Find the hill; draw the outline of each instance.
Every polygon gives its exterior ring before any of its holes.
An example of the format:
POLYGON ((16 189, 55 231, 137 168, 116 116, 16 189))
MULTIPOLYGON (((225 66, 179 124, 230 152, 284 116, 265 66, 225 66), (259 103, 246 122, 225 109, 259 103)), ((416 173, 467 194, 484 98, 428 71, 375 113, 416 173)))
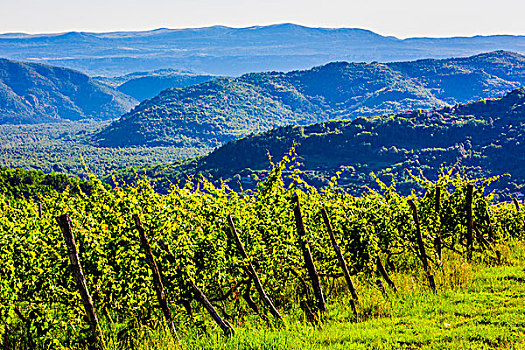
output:
POLYGON ((120 92, 96 82, 84 74, 74 70, 32 63, 24 63, 0 58, 0 123, 12 124, 50 122, 63 120, 100 119, 108 119, 115 118, 128 111, 138 102, 134 99, 120 92))
POLYGON ((342 171, 339 185, 355 193, 361 193, 365 186, 374 186, 375 182, 370 176, 372 172, 388 183, 394 180, 401 191, 409 192, 416 186, 408 171, 417 176, 421 171, 427 176, 432 177, 439 173, 441 166, 462 168, 472 176, 493 176, 508 173, 512 176, 498 181, 497 186, 504 193, 525 192, 525 87, 510 92, 502 98, 484 100, 426 112, 418 110, 407 113, 393 114, 376 117, 360 117, 353 120, 331 121, 304 126, 288 126, 229 142, 207 156, 169 166, 158 166, 140 170, 156 180, 159 189, 166 191, 171 184, 185 179, 188 175, 203 174, 217 180, 222 178, 231 186, 249 188, 255 186, 257 178, 263 178, 269 165, 268 154, 274 156, 273 160, 280 160, 295 143, 299 166, 308 182, 319 187, 326 185, 338 171, 342 171))
POLYGON ((149 31, 100 33, 78 32, 33 35, 14 33, 0 35, 0 51, 4 57, 17 60, 29 60, 81 70, 90 75, 116 76, 138 71, 152 71, 168 67, 225 76, 236 76, 247 73, 276 70, 281 71, 305 69, 335 61, 367 62, 372 61, 386 62, 412 60, 426 58, 444 58, 454 56, 468 56, 488 51, 503 50, 525 53, 525 36, 504 35, 445 38, 418 38, 400 39, 389 36, 383 36, 370 31, 356 28, 313 28, 287 23, 265 26, 255 26, 244 28, 232 28, 221 26, 202 28, 172 29, 163 28, 149 31))
POLYGON ((124 75, 111 77, 101 76, 92 77, 94 80, 103 84, 110 86, 115 89, 140 101, 156 96, 163 90, 170 88, 179 88, 194 85, 215 79, 220 77, 206 74, 198 74, 190 71, 170 69, 160 69, 160 70, 145 72, 135 72, 124 75))
POLYGON ((92 184, 86 181, 81 180, 76 177, 70 177, 64 174, 55 173, 47 174, 40 171, 32 171, 21 169, 13 169, 0 166, 0 194, 5 198, 11 198, 15 199, 24 198, 31 198, 36 199, 42 196, 48 195, 53 191, 64 192, 67 188, 73 194, 77 194, 81 192, 90 194, 92 189, 92 184))
POLYGON ((162 91, 169 88, 180 88, 198 84, 209 81, 216 78, 214 75, 201 75, 189 72, 182 72, 169 69, 167 70, 162 70, 140 75, 139 74, 135 74, 128 80, 117 87, 117 90, 136 99, 136 100, 141 101, 151 98, 157 95, 162 91))
POLYGON ((145 101, 95 136, 97 142, 104 146, 147 145, 151 146, 172 145, 183 147, 216 147, 228 141, 252 133, 258 133, 279 126, 294 124, 307 124, 334 119, 350 119, 360 116, 370 116, 416 109, 425 109, 490 97, 496 97, 525 84, 525 56, 514 53, 499 51, 465 58, 389 63, 358 63, 336 62, 304 71, 255 73, 229 79, 221 79, 181 89, 168 89, 152 99, 145 101))

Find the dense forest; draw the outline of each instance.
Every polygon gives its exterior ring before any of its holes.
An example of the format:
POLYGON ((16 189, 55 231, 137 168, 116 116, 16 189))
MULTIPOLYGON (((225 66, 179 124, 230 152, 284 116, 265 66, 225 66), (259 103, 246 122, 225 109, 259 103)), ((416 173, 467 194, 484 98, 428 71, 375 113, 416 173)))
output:
POLYGON ((335 62, 306 71, 255 73, 232 79, 221 79, 180 89, 169 89, 139 105, 96 135, 95 141, 102 146, 126 146, 133 145, 193 147, 216 147, 226 142, 248 134, 262 132, 278 126, 307 124, 335 119, 352 119, 358 116, 371 116, 417 109, 430 109, 451 104, 468 102, 483 98, 498 97, 525 84, 525 56, 513 53, 500 51, 464 58, 381 64, 377 63, 355 63, 335 62))
MULTIPOLYGON (((253 188, 270 164, 269 155, 273 156, 273 161, 281 159, 294 145, 298 164, 308 182, 318 187, 326 186, 332 177, 339 173, 339 185, 357 194, 366 190, 363 186, 374 186, 374 174, 388 183, 394 181, 403 193, 409 193, 415 186, 412 176, 421 172, 431 178, 439 174, 442 166, 455 167, 472 175, 487 177, 506 174, 495 186, 509 196, 524 190, 525 174, 525 87, 510 92, 502 98, 484 100, 426 111, 420 110, 374 117, 360 117, 353 120, 332 121, 303 126, 287 126, 229 142, 207 156, 169 166, 163 165, 140 169, 139 172, 156 179, 158 188, 166 192, 171 184, 185 179, 190 175, 202 174, 217 180, 221 178, 234 188, 253 188)), ((131 182, 133 175, 123 173, 124 178, 131 182)))
POLYGON ((61 173, 46 174, 40 171, 32 171, 21 169, 13 169, 0 166, 0 194, 6 199, 29 199, 36 200, 53 192, 62 192, 67 191, 73 194, 77 194, 81 192, 88 194, 91 192, 92 185, 89 182, 80 180, 76 177, 71 177, 61 173))
POLYGON ((64 122, 24 125, 0 125, 0 165, 8 167, 42 171, 46 173, 58 172, 83 178, 87 178, 87 170, 101 176, 106 176, 123 169, 135 166, 147 166, 171 163, 177 160, 209 153, 212 149, 207 148, 196 149, 171 147, 145 147, 103 148, 94 146, 90 142, 90 135, 99 130, 108 122, 83 121, 81 122, 64 122))

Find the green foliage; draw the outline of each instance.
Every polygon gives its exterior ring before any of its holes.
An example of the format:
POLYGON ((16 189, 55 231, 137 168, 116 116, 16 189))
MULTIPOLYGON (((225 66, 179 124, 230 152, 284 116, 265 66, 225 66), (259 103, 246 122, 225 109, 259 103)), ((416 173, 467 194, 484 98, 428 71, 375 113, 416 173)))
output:
POLYGON ((38 171, 29 171, 22 169, 11 169, 0 166, 0 194, 7 198, 31 198, 36 199, 49 193, 55 191, 62 192, 68 189, 75 193, 83 192, 87 193, 91 193, 91 185, 87 182, 81 180, 75 177, 70 177, 63 174, 48 174, 38 171))
POLYGON ((118 117, 129 110, 137 103, 135 99, 109 87, 98 83, 82 73, 69 69, 32 63, 24 63, 0 58, 0 124, 15 124, 51 122, 88 119, 106 120, 118 117))
MULTIPOLYGON (((202 174, 212 179, 226 181, 230 187, 238 189, 240 184, 245 188, 255 188, 254 176, 264 177, 268 162, 268 153, 275 157, 281 157, 295 144, 299 165, 306 180, 318 188, 327 186, 336 172, 340 172, 339 185, 355 194, 361 194, 367 186, 378 188, 368 174, 373 173, 385 183, 396 182, 396 188, 405 194, 424 190, 410 175, 422 172, 434 181, 442 166, 455 167, 473 177, 489 177, 507 173, 512 176, 505 176, 492 187, 508 198, 516 192, 524 192, 525 174, 525 88, 511 91, 503 98, 484 100, 426 112, 422 111, 377 117, 357 118, 352 121, 332 121, 303 126, 288 126, 229 142, 206 156, 195 160, 168 165, 152 166, 138 170, 154 179, 158 190, 167 191, 170 183, 184 181, 189 174, 202 174)), ((133 180, 133 174, 123 172, 120 176, 129 181, 133 180)))
MULTIPOLYGON (((125 146, 134 145, 192 147, 216 147, 233 139, 285 125, 300 125, 337 119, 352 119, 359 116, 371 116, 420 109, 429 109, 459 102, 467 102, 490 97, 498 97, 525 84, 524 57, 518 54, 499 51, 460 59, 426 60, 397 63, 355 63, 337 62, 303 71, 256 73, 247 74, 235 79, 220 79, 180 89, 170 89, 149 100, 145 101, 95 136, 95 142, 105 146, 125 146)), ((362 134, 363 142, 372 135, 362 134)))
POLYGON ((117 90, 140 101, 154 97, 164 90, 170 88, 181 88, 206 82, 219 77, 211 75, 201 75, 188 72, 184 72, 168 69, 158 71, 146 73, 135 73, 116 78, 117 79, 126 80, 117 87, 117 90))
POLYGON ((170 147, 141 147, 111 148, 97 147, 89 143, 88 136, 108 123, 91 121, 87 122, 78 122, 52 123, 32 125, 0 125, 0 166, 42 171, 46 173, 62 173, 83 178, 87 177, 86 168, 100 176, 109 176, 113 173, 129 167, 140 167, 171 163, 178 159, 192 157, 209 151, 209 149, 198 149, 170 147))
MULTIPOLYGON (((352 271, 361 280, 371 282, 374 274, 376 257, 383 256, 388 270, 408 273, 422 283, 421 267, 413 246, 415 230, 406 200, 395 191, 395 187, 380 183, 381 191, 370 190, 362 196, 355 197, 337 188, 335 177, 330 186, 319 191, 304 182, 292 149, 283 161, 271 167, 267 180, 259 182, 255 190, 236 193, 224 185, 216 186, 202 178, 195 182, 187 182, 183 187, 173 186, 167 195, 156 193, 147 181, 138 180, 135 187, 106 188, 97 178, 90 179, 91 194, 71 195, 71 188, 41 196, 43 217, 37 216, 37 203, 31 199, 8 200, 0 196, 0 317, 14 328, 24 330, 39 348, 81 346, 87 336, 80 299, 69 271, 68 255, 54 217, 67 212, 71 217, 81 260, 95 307, 102 319, 114 325, 114 332, 124 337, 135 329, 152 327, 165 321, 156 310, 156 301, 149 270, 131 216, 139 213, 161 270, 174 317, 179 327, 196 328, 208 324, 209 320, 192 300, 193 316, 188 316, 179 302, 188 300, 188 285, 194 281, 211 300, 221 300, 221 313, 232 322, 240 322, 252 312, 240 297, 246 287, 245 261, 241 258, 231 238, 226 221, 227 215, 232 215, 250 259, 261 275, 265 289, 281 311, 295 313, 297 300, 310 298, 311 291, 302 292, 301 282, 295 274, 308 281, 294 222, 292 197, 298 194, 307 231, 307 240, 324 285, 335 285, 339 279, 334 253, 319 215, 322 206, 327 209, 342 250, 352 271), (169 261, 158 243, 161 239, 167 242, 176 259, 169 261), (28 319, 26 326, 19 321, 14 311, 16 305, 28 319)), ((465 252, 464 195, 467 183, 477 184, 473 201, 474 219, 481 235, 494 238, 493 244, 521 239, 525 232, 524 211, 517 212, 512 204, 496 204, 482 193, 489 180, 474 180, 444 172, 435 183, 415 177, 427 191, 425 196, 416 201, 421 219, 421 228, 427 252, 434 250, 433 237, 440 231, 443 245, 461 254, 465 252), (441 219, 435 221, 433 192, 438 187, 443 189, 441 219), (491 217, 491 226, 481 225, 487 212, 491 217)), ((474 261, 488 260, 492 254, 475 241, 474 261)), ((329 300, 337 301, 346 293, 343 287, 329 293, 329 300)), ((433 259, 432 269, 437 276, 441 276, 439 260, 433 259)))

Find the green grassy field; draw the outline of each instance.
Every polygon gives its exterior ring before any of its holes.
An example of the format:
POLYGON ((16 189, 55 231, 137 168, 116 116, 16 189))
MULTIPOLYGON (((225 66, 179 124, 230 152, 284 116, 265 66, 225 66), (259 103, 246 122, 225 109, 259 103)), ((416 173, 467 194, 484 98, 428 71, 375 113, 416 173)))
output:
MULTIPOLYGON (((399 290, 397 294, 387 288, 388 298, 384 297, 378 288, 361 278, 357 282, 357 288, 361 298, 358 307, 359 316, 356 320, 347 301, 341 300, 329 304, 329 310, 322 325, 313 326, 304 320, 301 311, 286 316, 282 326, 270 325, 255 316, 234 325, 237 333, 233 338, 225 338, 218 329, 208 330, 208 334, 179 332, 184 349, 525 349, 525 245, 521 243, 498 247, 502 252, 502 261, 498 263, 493 255, 487 255, 487 261, 479 261, 471 264, 467 263, 460 256, 450 255, 444 259, 443 268, 435 274, 439 292, 433 294, 425 284, 423 276, 396 274, 391 276, 399 290)), ((179 349, 176 343, 163 331, 144 330, 135 332, 126 343, 107 340, 106 348, 167 349, 179 349)), ((328 290, 341 286, 327 286, 328 290)))
POLYGON ((472 180, 444 173, 437 183, 425 182, 427 193, 416 201, 399 196, 394 188, 383 184, 385 195, 372 191, 364 197, 354 197, 331 188, 303 193, 296 187, 285 188, 280 176, 285 163, 279 164, 256 193, 241 195, 202 180, 199 187, 174 188, 169 195, 158 194, 144 181, 137 187, 109 189, 93 178, 90 195, 51 191, 35 200, 0 198, 0 340, 7 349, 87 349, 89 344, 102 349, 297 349, 392 349, 401 348, 446 349, 525 349, 525 283, 525 218, 519 203, 493 203, 483 188, 492 180, 472 180), (350 295, 328 237, 334 227, 359 297, 355 316, 350 295), (269 307, 261 291, 251 290, 256 274, 284 320, 253 311, 269 307), (385 272, 381 260, 397 287, 378 288, 377 270, 385 272), (73 276, 70 268, 81 269, 68 253, 78 249, 86 279, 73 276), (235 333, 221 322, 223 331, 212 320, 213 309, 236 329, 235 333), (180 347, 164 327, 173 322, 181 340, 180 347), (78 246, 67 245, 67 235, 78 237, 78 246), (305 263, 314 260, 317 274, 305 263), (319 296, 318 274, 325 298, 319 296), (325 310, 324 298, 328 311, 314 316, 315 310, 325 310), (92 300, 88 293, 82 286, 90 287, 92 300), (203 292, 214 306, 204 301, 203 292))

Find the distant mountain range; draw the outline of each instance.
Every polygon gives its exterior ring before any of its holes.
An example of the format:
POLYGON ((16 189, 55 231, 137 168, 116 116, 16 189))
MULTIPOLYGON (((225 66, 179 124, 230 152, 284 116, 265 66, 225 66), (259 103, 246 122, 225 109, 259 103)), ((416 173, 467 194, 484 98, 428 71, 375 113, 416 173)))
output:
MULTIPOLYGON (((306 126, 286 126, 229 142, 206 156, 172 165, 163 165, 137 170, 153 178, 159 190, 167 191, 172 183, 183 181, 189 176, 201 174, 214 180, 224 179, 233 189, 242 186, 246 189, 256 185, 256 179, 263 179, 269 166, 268 154, 273 156, 272 161, 277 163, 295 145, 299 167, 310 184, 319 187, 325 186, 337 172, 341 171, 339 185, 355 193, 361 193, 366 190, 365 186, 376 186, 374 179, 370 176, 372 172, 387 183, 395 182, 404 193, 408 193, 416 186, 408 171, 417 176, 422 172, 429 178, 435 178, 443 166, 456 166, 456 172, 463 169, 471 176, 486 177, 509 173, 512 177, 504 177, 495 186, 507 194, 525 191, 525 87, 509 92, 503 98, 483 100, 467 104, 461 104, 432 111, 415 111, 377 117, 361 117, 353 120, 323 122, 306 126)), ((128 172, 123 175, 129 181, 133 181, 136 173, 128 172)))
POLYGON ((425 109, 491 97, 499 97, 508 91, 525 85, 525 56, 515 53, 498 51, 464 58, 387 63, 357 63, 337 62, 304 71, 256 73, 248 74, 238 78, 220 79, 180 89, 169 89, 139 105, 96 135, 96 143, 105 146, 149 145, 154 146, 175 145, 181 147, 216 147, 228 141, 253 133, 258 133, 282 125, 308 124, 335 119, 352 119, 358 116, 371 116, 417 109, 425 109))
POLYGON ((131 109, 138 101, 120 92, 93 80, 85 74, 69 69, 33 63, 24 63, 0 58, 0 124, 14 124, 50 122, 64 120, 99 119, 100 120, 116 118, 131 109))
POLYGON ((389 36, 383 36, 367 30, 350 28, 313 28, 290 24, 267 25, 244 28, 233 28, 218 26, 203 28, 175 29, 159 29, 150 31, 98 33, 77 32, 33 35, 16 33, 0 34, 0 56, 17 60, 44 63, 76 69, 91 75, 115 76, 138 71, 151 71, 164 68, 174 68, 225 76, 237 76, 245 73, 276 70, 281 71, 305 69, 335 61, 366 62, 376 61, 384 62, 430 58, 462 57, 490 51, 503 50, 525 53, 525 36, 502 35, 446 38, 418 38, 400 39, 389 36))

